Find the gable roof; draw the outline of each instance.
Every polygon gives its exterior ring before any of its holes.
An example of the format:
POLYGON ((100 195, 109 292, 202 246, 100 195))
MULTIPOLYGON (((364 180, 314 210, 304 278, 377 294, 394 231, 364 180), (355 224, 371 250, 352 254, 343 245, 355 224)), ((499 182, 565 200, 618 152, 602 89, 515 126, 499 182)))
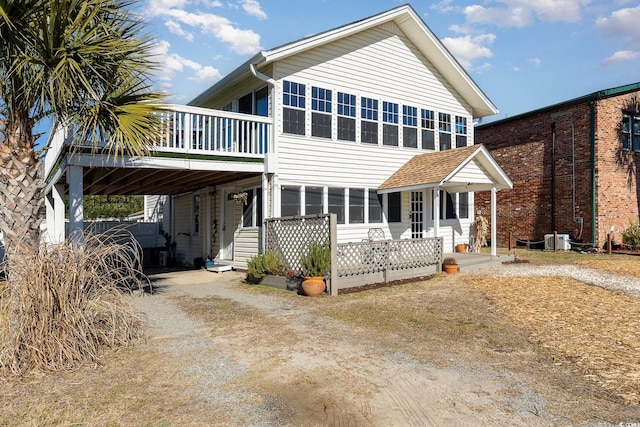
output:
POLYGON ((450 192, 487 191, 495 185, 497 189, 511 189, 514 185, 483 145, 473 145, 465 147, 416 155, 401 167, 378 188, 378 193, 384 193, 422 189, 428 187, 440 186, 450 192))
POLYGON ((300 53, 392 21, 396 24, 418 49, 447 80, 451 87, 470 105, 473 118, 496 114, 498 110, 444 45, 435 35, 411 6, 407 4, 349 24, 317 34, 268 50, 260 52, 193 100, 188 104, 196 105, 205 101, 216 92, 224 87, 234 84, 251 75, 250 66, 261 68, 269 64, 300 53))

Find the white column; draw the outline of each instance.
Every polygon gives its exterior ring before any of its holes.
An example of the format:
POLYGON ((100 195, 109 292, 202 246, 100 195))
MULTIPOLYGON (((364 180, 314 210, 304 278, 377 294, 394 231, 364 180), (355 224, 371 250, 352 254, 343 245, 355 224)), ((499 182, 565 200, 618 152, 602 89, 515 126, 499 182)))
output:
POLYGON ((83 168, 80 166, 69 166, 67 169, 67 182, 69 189, 69 237, 82 236, 83 230, 83 168))
POLYGON ((497 243, 497 231, 496 226, 497 222, 496 218, 497 214, 496 204, 497 206, 497 191, 494 185, 491 190, 491 255, 496 257, 497 253, 496 251, 497 243))
POLYGON ((65 238, 65 223, 64 184, 55 184, 52 188, 50 193, 46 195, 45 199, 46 213, 46 232, 44 237, 47 242, 55 244, 63 243, 65 238))
POLYGON ((433 208, 434 216, 433 220, 434 222, 434 237, 439 237, 440 215, 440 188, 441 187, 437 186, 433 188, 433 202, 434 210, 433 208))
POLYGON ((265 220, 269 215, 268 205, 269 207, 269 193, 268 189, 269 181, 266 173, 262 173, 262 206, 256 207, 262 210, 262 224, 255 224, 261 229, 261 233, 262 251, 266 251, 266 231, 265 220))

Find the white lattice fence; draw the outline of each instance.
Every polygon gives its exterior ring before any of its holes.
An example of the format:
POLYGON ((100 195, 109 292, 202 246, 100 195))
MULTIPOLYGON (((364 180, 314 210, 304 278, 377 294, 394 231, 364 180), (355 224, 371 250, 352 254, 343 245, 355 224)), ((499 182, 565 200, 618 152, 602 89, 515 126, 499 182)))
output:
POLYGON ((300 259, 300 255, 306 252, 310 243, 316 241, 322 244, 326 243, 330 243, 330 215, 327 214, 296 217, 271 218, 266 220, 266 236, 267 240, 266 245, 267 250, 278 252, 282 257, 287 269, 295 271, 297 274, 301 274, 300 259))
POLYGON ((443 244, 443 238, 428 238, 424 239, 410 239, 367 242, 338 243, 337 260, 337 273, 339 278, 391 271, 420 269, 426 267, 438 265, 442 262, 443 244))

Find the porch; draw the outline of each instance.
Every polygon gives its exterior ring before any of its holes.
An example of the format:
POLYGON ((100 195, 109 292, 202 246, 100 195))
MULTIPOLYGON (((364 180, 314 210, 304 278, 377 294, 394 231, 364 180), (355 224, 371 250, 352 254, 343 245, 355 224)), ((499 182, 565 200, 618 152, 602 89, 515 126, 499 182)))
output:
POLYGON ((69 231, 82 228, 83 217, 82 202, 84 195, 146 195, 150 194, 177 195, 222 185, 242 179, 260 176, 274 167, 275 143, 272 134, 272 118, 180 105, 172 105, 160 115, 159 136, 151 143, 149 155, 144 157, 124 156, 116 157, 105 152, 103 147, 96 148, 75 144, 73 130, 58 128, 47 143, 45 161, 47 223, 46 238, 52 242, 61 242, 67 235, 65 231, 65 213, 69 213, 69 231), (69 198, 68 206, 63 202, 67 194, 69 198))

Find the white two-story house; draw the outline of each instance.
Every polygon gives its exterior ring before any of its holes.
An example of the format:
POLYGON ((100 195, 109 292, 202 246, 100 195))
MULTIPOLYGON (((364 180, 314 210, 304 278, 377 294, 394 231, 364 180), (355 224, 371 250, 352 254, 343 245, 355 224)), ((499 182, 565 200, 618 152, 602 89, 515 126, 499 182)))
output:
MULTIPOLYGON (((362 241, 375 229, 388 240, 443 236, 445 252, 452 251, 456 243, 469 243, 469 230, 474 218, 473 191, 492 190, 495 213, 495 192, 513 185, 484 147, 474 145, 474 120, 498 112, 493 104, 411 7, 407 5, 257 54, 185 106, 174 106, 165 118, 166 129, 160 136, 155 150, 149 158, 112 160, 89 152, 69 154, 62 137, 53 139, 47 162, 49 200, 48 229, 60 239, 60 199, 66 190, 72 201, 83 194, 161 194, 164 228, 177 243, 177 258, 188 265, 196 257, 212 256, 244 268, 249 257, 263 249, 265 218, 332 213, 337 215, 338 242, 362 241)), ((76 204, 70 201, 70 226, 83 221, 76 204)))

